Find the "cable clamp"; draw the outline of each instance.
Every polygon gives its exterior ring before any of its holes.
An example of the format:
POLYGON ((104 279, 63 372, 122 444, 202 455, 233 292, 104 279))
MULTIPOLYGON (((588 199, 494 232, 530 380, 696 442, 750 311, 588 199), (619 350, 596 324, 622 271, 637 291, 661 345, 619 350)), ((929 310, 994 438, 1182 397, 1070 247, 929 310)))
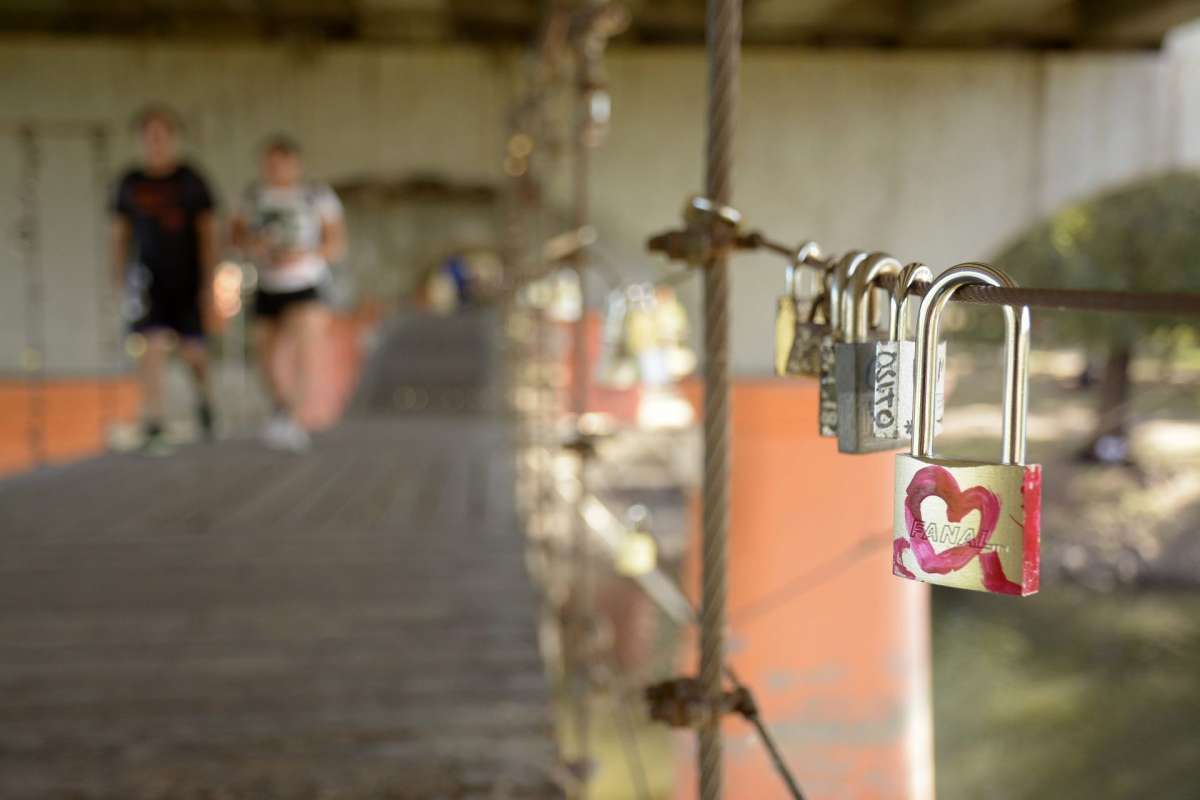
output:
MULTIPOLYGON (((647 702, 651 719, 679 728, 698 728, 710 719, 712 707, 707 700, 702 685, 697 677, 680 677, 648 686, 644 691, 644 697, 647 702)), ((718 704, 718 713, 723 714, 737 713, 750 721, 758 716, 757 706, 749 689, 743 685, 724 691, 718 704)))
POLYGON ((670 260, 683 261, 694 267, 701 267, 722 256, 726 255, 739 245, 739 230, 742 219, 741 213, 731 206, 719 204, 701 196, 693 196, 683 210, 684 229, 665 232, 652 237, 647 244, 649 251, 664 253, 670 260))

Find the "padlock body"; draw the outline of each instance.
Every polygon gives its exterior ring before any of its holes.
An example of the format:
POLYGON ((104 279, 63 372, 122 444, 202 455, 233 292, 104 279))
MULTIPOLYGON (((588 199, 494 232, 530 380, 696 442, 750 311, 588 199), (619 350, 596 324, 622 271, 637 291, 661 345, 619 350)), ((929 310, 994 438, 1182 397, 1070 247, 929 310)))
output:
POLYGON ((896 457, 896 482, 894 511, 893 572, 897 576, 959 588, 1022 596, 1037 593, 1039 586, 1040 548, 1041 465, 1010 465, 916 457, 902 453, 896 457))
MULTIPOLYGON (((879 440, 894 440, 891 448, 880 446, 875 449, 901 449, 908 446, 912 437, 916 347, 913 341, 878 342, 873 345, 874 352, 868 379, 871 389, 871 398, 864 407, 869 415, 870 437, 879 440)), ((944 341, 938 347, 935 393, 935 432, 940 430, 943 417, 946 347, 944 341)))
POLYGON ((837 400, 838 417, 837 434, 839 452, 857 454, 901 449, 896 440, 877 437, 874 432, 873 415, 875 388, 875 372, 876 348, 873 342, 856 343, 836 343, 835 349, 837 400))
POLYGON ((819 397, 818 432, 821 437, 837 437, 838 411, 837 382, 835 342, 832 335, 827 333, 822 337, 819 348, 819 397))
POLYGON ((792 350, 798 319, 798 304, 795 298, 789 295, 783 295, 778 298, 775 325, 775 372, 777 376, 788 376, 788 363, 792 350))
POLYGON ((820 350, 823 337, 828 330, 828 326, 818 323, 797 321, 787 366, 787 374, 796 376, 818 377, 820 373, 820 350))

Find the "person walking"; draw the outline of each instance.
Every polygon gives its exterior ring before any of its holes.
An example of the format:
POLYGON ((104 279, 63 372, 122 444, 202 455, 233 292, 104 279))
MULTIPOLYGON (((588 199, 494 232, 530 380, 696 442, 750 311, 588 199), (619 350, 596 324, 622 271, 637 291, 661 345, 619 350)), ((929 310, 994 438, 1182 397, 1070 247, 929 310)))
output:
POLYGON ((311 445, 304 415, 323 373, 323 348, 329 323, 329 312, 320 292, 332 263, 339 261, 345 254, 346 236, 341 203, 329 185, 305 180, 299 143, 287 136, 275 135, 262 148, 260 178, 247 188, 233 220, 233 240, 257 265, 257 292, 255 300, 255 334, 258 364, 274 410, 261 435, 266 445, 279 449, 302 451, 311 445))
POLYGON ((200 430, 207 439, 213 437, 215 424, 210 385, 206 328, 212 312, 212 283, 216 254, 216 222, 214 197, 199 171, 179 159, 179 118, 170 108, 156 104, 139 112, 133 124, 140 137, 141 163, 127 171, 118 182, 111 208, 113 215, 111 235, 113 272, 118 292, 128 294, 132 331, 145 341, 138 358, 143 410, 143 449, 151 453, 170 452, 164 437, 163 372, 173 345, 192 373, 197 398, 196 411, 200 430))

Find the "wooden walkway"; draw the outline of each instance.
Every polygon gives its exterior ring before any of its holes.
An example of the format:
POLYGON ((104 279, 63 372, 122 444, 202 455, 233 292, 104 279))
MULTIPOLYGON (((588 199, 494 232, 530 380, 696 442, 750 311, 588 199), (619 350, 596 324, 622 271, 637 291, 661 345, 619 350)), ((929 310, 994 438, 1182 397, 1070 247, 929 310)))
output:
POLYGON ((451 323, 426 320, 399 324, 381 347, 357 413, 299 457, 273 453, 249 441, 192 446, 165 460, 116 455, 0 482, 0 798, 7 800, 239 800, 375 798, 539 798, 560 796, 549 777, 555 759, 547 691, 537 647, 534 593, 525 574, 510 485, 512 454, 504 424, 486 409, 495 396, 486 349, 493 326, 481 316, 465 320, 474 338, 456 326, 446 362, 460 366, 422 384, 412 372, 396 377, 407 352, 431 353, 451 323), (424 394, 425 410, 388 411, 388 402, 424 394), (429 410, 452 387, 453 414, 429 410))

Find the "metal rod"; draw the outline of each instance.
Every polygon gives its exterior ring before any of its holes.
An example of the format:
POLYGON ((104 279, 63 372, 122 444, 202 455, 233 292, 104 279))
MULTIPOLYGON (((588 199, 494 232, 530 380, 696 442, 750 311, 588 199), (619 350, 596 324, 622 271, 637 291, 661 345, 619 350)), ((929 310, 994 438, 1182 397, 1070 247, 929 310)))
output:
POLYGON ((31 125, 24 125, 18 128, 22 152, 20 188, 21 215, 19 225, 25 280, 25 321, 26 343, 23 359, 29 393, 28 443, 31 462, 35 467, 44 462, 46 457, 46 360, 47 328, 44 279, 40 249, 41 239, 39 204, 39 187, 42 163, 38 129, 31 125))
MULTIPOLYGON (((578 452, 576 490, 573 519, 574 602, 573 607, 573 693, 576 760, 583 772, 577 796, 585 799, 588 794, 591 756, 590 647, 593 619, 593 590, 591 584, 590 538, 581 514, 583 500, 587 496, 589 451, 585 447, 578 452)), ((573 326, 572 385, 572 408, 577 436, 582 433, 581 427, 588 403, 588 328, 586 278, 590 260, 588 239, 581 239, 571 258, 579 290, 579 313, 573 326)), ((573 226, 578 231, 589 227, 590 154, 586 135, 590 112, 586 106, 586 88, 589 68, 586 54, 580 52, 576 65, 576 85, 573 145, 573 226)))
POLYGON ((614 725, 620 739, 631 782, 636 800, 651 800, 651 794, 643 760, 637 737, 637 733, 633 715, 630 710, 630 705, 626 688, 618 676, 617 670, 614 666, 612 676, 614 685, 612 710, 614 725))
MULTIPOLYGON (((109 234, 106 212, 102 212, 101 239, 98 243, 97 302, 98 327, 97 348, 100 370, 112 369, 115 374, 120 366, 120 340, 111 271, 108 255, 107 238, 109 234)), ((101 124, 92 127, 90 141, 92 154, 94 190, 102 208, 107 210, 110 176, 110 141, 107 129, 101 124)), ((110 430, 117 420, 119 413, 119 399, 120 383, 118 375, 114 374, 107 379, 98 381, 100 445, 104 449, 108 448, 110 430)))

